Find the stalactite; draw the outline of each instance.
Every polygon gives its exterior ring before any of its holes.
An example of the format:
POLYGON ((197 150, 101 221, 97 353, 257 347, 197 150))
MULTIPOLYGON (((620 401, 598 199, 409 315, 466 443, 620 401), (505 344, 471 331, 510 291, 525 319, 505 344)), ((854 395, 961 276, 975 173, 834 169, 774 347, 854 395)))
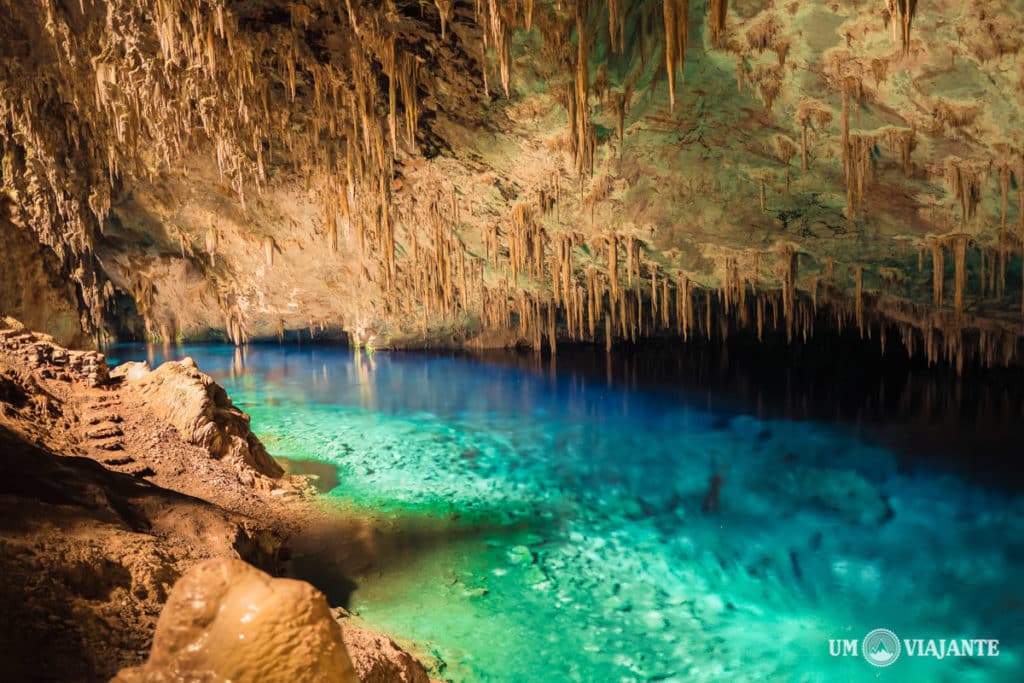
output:
POLYGON ((596 339, 597 287, 597 270, 592 266, 586 270, 586 275, 587 327, 590 340, 596 339))
POLYGON ((207 232, 205 238, 206 250, 210 258, 210 266, 215 267, 215 257, 219 243, 219 233, 215 227, 211 227, 207 232))
POLYGON ((608 264, 607 269, 612 299, 617 299, 619 295, 618 258, 618 245, 619 239, 617 234, 613 233, 607 237, 608 253, 608 264))
POLYGON ((849 146, 846 156, 848 190, 847 195, 849 203, 856 195, 856 205, 847 205, 847 216, 852 217, 855 208, 862 208, 865 192, 865 187, 870 179, 873 166, 873 152, 876 142, 874 136, 865 134, 853 134, 848 136, 849 146))
POLYGON ((965 262, 967 241, 966 235, 958 235, 953 240, 953 249, 955 269, 955 279, 954 308, 959 313, 963 311, 964 305, 964 297, 966 286, 966 266, 965 262))
POLYGON ((709 15, 709 24, 711 30, 712 46, 716 47, 720 46, 727 22, 728 4, 728 0, 710 0, 709 15))
POLYGON ((776 149, 783 164, 786 170, 786 191, 789 192, 791 181, 791 175, 790 164, 792 159, 798 151, 796 144, 789 137, 781 135, 777 135, 774 139, 776 149))
POLYGON ((437 7, 439 14, 441 26, 441 38, 443 42, 447 40, 447 29, 448 25, 451 20, 454 0, 434 0, 435 6, 437 7))
POLYGON ((669 280, 667 275, 662 278, 661 311, 661 324, 663 329, 669 329, 671 324, 670 315, 670 311, 672 310, 670 301, 671 291, 669 287, 669 280))
POLYGON ((944 288, 945 270, 943 246, 940 242, 936 241, 932 246, 932 258, 933 302, 936 307, 942 307, 944 298, 944 288))
POLYGON ((901 163, 901 167, 904 173, 909 176, 911 173, 911 155, 917 144, 916 131, 912 129, 896 128, 887 128, 886 133, 888 138, 890 150, 899 152, 901 163))
POLYGON ((549 302, 546 308, 547 335, 549 346, 552 356, 557 355, 557 336, 555 307, 549 302))
POLYGON ((635 239, 631 236, 625 237, 626 253, 627 277, 627 284, 631 287, 633 286, 634 274, 635 248, 636 248, 635 239))
POLYGON ((901 23, 901 29, 900 33, 904 55, 910 52, 911 31, 912 23, 916 13, 918 0, 895 0, 900 17, 901 23))
POLYGON ((591 120, 589 99, 590 91, 590 58, 593 39, 587 17, 589 3, 584 1, 576 3, 576 19, 577 47, 570 95, 567 103, 569 112, 571 146, 574 154, 576 171, 579 176, 591 174, 593 170, 596 141, 596 130, 591 120))
POLYGON ((852 220, 854 208, 854 181, 855 163, 851 154, 850 117, 851 95, 859 88, 859 81, 851 76, 842 78, 841 93, 841 147, 845 181, 847 193, 846 218, 852 220))
POLYGON ((820 129, 827 127, 832 122, 832 112, 827 106, 815 100, 805 99, 799 103, 795 117, 796 122, 801 128, 801 166, 804 171, 809 170, 809 130, 812 125, 820 129))
POLYGON ((274 254, 276 245, 272 236, 265 236, 262 241, 262 244, 266 262, 268 268, 272 268, 274 264, 274 254))
POLYGON ((982 172, 976 165, 970 164, 960 159, 954 157, 947 159, 945 166, 946 177, 952 191, 958 198, 961 205, 963 223, 965 227, 974 216, 981 199, 982 172))
POLYGON ((1002 230, 1006 230, 1007 222, 1008 198, 1011 181, 1012 171, 1012 165, 1008 162, 1004 161, 997 166, 998 173, 1001 197, 1000 196, 1001 218, 1000 225, 1002 230))
POLYGON ((624 0, 607 0, 607 4, 609 19, 609 46, 612 53, 619 52, 623 52, 625 48, 625 17, 624 0))
POLYGON ((666 69, 668 78, 670 110, 674 110, 676 98, 676 74, 685 72, 685 62, 688 38, 689 0, 663 0, 663 14, 665 34, 665 51, 666 69))
POLYGON ((619 155, 621 159, 624 147, 624 136, 625 122, 627 103, 626 95, 623 93, 615 93, 613 99, 613 106, 616 118, 616 131, 619 144, 619 155))

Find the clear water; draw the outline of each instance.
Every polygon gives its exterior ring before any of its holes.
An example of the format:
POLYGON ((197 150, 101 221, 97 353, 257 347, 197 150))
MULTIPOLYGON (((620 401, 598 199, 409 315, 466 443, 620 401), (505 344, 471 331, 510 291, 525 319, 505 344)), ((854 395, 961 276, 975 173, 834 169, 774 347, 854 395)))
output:
POLYGON ((854 429, 844 423, 754 417, 741 405, 657 382, 616 383, 594 374, 425 355, 357 356, 347 349, 255 347, 244 352, 224 347, 189 347, 168 351, 121 346, 108 353, 121 359, 192 355, 252 417, 254 429, 276 456, 320 461, 337 466, 339 484, 326 494, 353 510, 374 516, 398 545, 356 574, 347 605, 373 625, 424 646, 446 663, 440 676, 457 681, 1024 681, 1020 636, 1024 635, 1024 503, 1014 491, 996 490, 944 467, 908 463, 908 453, 872 438, 873 427, 854 429), (901 658, 889 668, 875 668, 860 657, 831 657, 829 639, 857 639, 882 626, 906 638, 1000 638, 998 658, 901 658), (718 512, 702 510, 714 474, 723 478, 718 512))

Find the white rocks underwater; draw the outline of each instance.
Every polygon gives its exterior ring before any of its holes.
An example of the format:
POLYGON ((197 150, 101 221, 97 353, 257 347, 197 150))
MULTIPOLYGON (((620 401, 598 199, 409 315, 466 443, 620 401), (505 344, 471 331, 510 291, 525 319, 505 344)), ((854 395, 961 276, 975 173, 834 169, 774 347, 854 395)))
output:
MULTIPOLYGON (((336 349, 186 347, 171 355, 192 355, 252 417, 253 428, 274 456, 318 460, 337 466, 339 484, 327 494, 352 510, 377 517, 385 535, 416 527, 420 542, 402 544, 355 576, 348 608, 375 626, 420 644, 445 663, 438 676, 456 681, 875 681, 1019 681, 1024 670, 1017 636, 1024 602, 1024 504, 1018 494, 989 487, 874 443, 848 425, 752 417, 744 410, 665 386, 620 386, 577 373, 498 366, 464 358, 417 355, 361 355, 336 349), (875 668, 862 657, 832 657, 829 639, 860 639, 874 628, 888 628, 905 638, 999 638, 1000 657, 941 659, 905 656, 888 669, 875 668)), ((120 348, 107 353, 128 360, 146 355, 140 348, 120 348)))

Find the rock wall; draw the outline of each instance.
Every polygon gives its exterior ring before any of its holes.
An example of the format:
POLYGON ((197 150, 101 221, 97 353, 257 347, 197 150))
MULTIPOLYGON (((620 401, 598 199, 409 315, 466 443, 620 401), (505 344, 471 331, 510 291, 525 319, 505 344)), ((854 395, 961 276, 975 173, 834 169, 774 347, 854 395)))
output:
POLYGON ((21 320, 32 329, 48 332, 62 345, 79 348, 90 345, 93 341, 83 331, 79 300, 75 287, 69 280, 55 254, 39 243, 35 234, 26 227, 18 227, 0 216, 0 316, 7 315, 21 320))

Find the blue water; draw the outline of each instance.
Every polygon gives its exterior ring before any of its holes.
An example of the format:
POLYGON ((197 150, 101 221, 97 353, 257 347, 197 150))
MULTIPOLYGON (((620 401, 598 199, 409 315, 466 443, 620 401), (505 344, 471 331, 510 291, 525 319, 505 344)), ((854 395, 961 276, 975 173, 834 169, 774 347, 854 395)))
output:
POLYGON ((349 510, 374 517, 385 535, 415 528, 417 541, 354 576, 348 607, 374 625, 416 643, 445 663, 437 676, 457 681, 1024 681, 1020 640, 1024 601, 1024 505, 1019 494, 994 490, 943 467, 906 466, 908 454, 872 438, 872 429, 818 421, 755 417, 744 406, 665 383, 618 384, 592 374, 425 355, 359 355, 340 349, 188 347, 168 350, 116 346, 107 354, 121 360, 191 355, 251 415, 254 429, 276 457, 322 461, 337 466, 339 484, 326 494, 349 510), (831 657, 829 639, 856 639, 881 626, 905 638, 999 638, 999 657, 922 658, 903 655, 889 668, 876 668, 860 657, 831 657), (717 509, 704 510, 712 476, 722 481, 717 509))

